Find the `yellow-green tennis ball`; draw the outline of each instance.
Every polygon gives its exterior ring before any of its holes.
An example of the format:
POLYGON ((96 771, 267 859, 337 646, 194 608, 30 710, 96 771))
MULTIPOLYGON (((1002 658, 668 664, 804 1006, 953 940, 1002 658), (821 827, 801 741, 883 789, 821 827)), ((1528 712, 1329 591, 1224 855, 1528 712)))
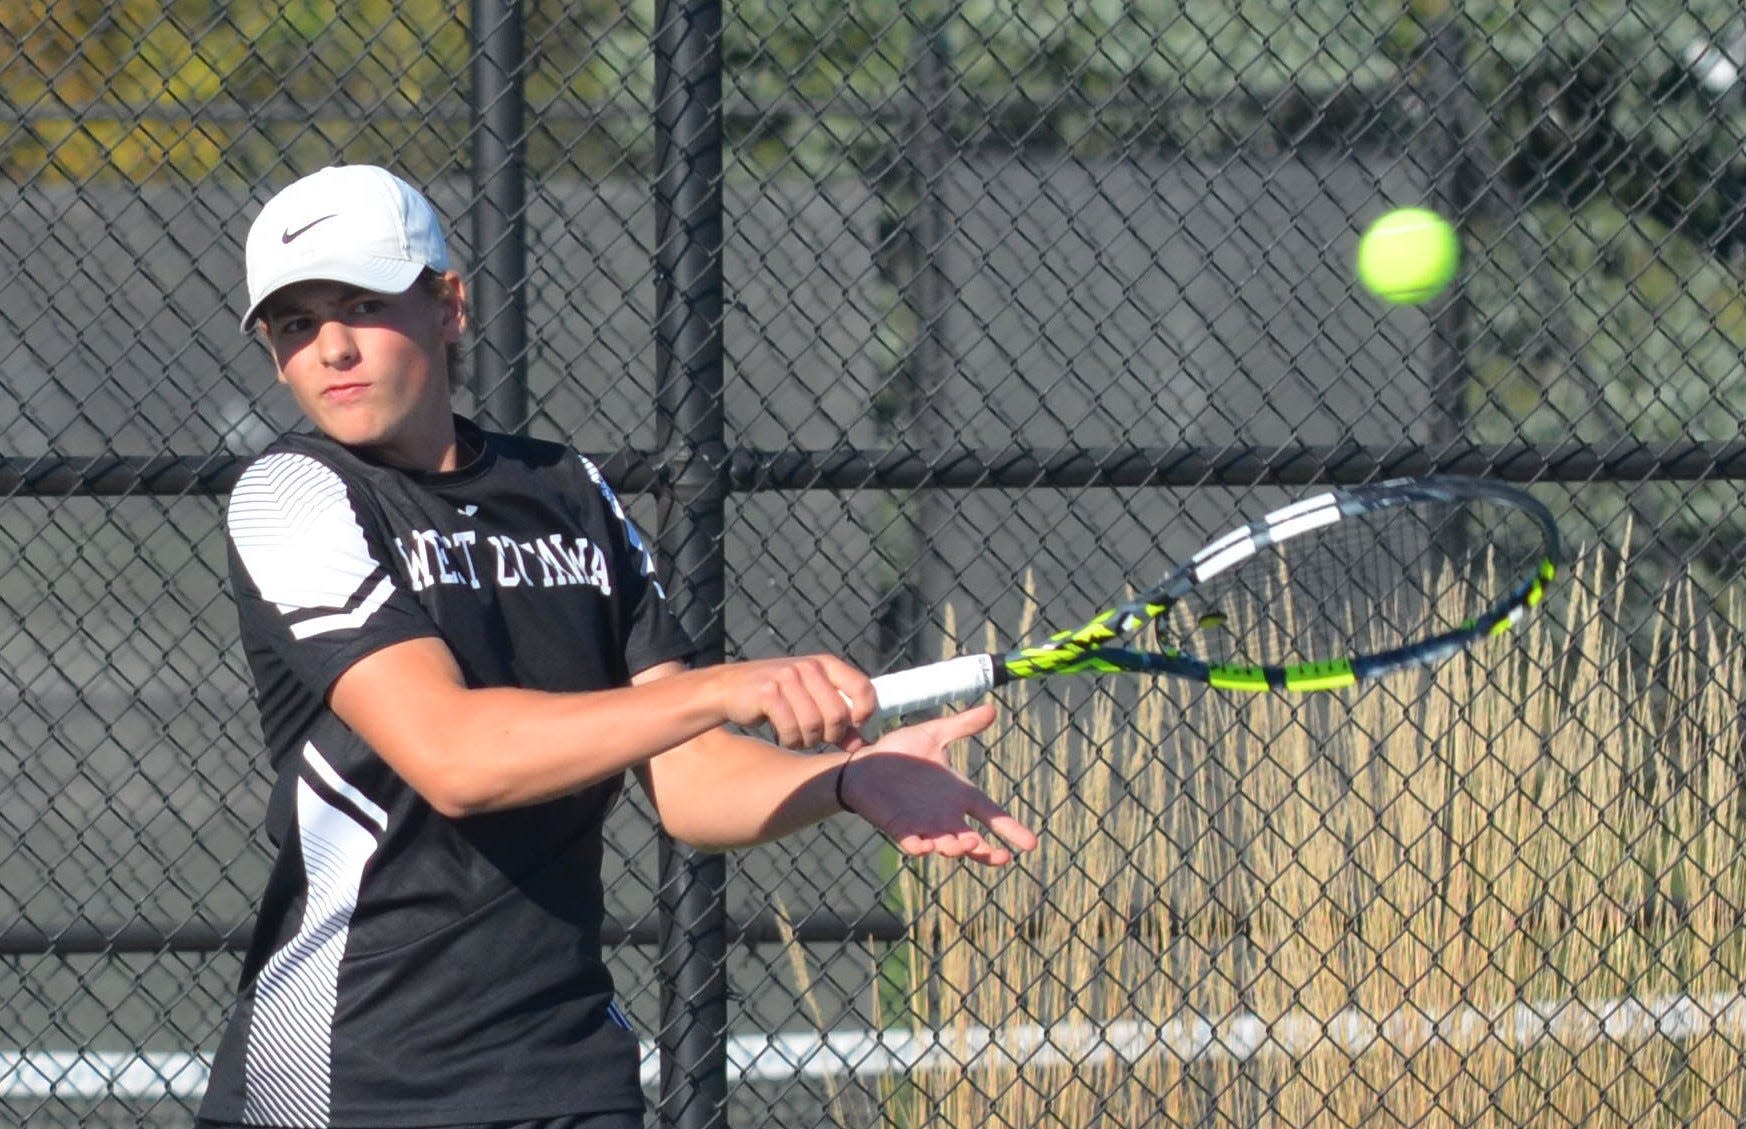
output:
POLYGON ((1438 296, 1456 275, 1460 260, 1459 240, 1453 226, 1436 212, 1423 208, 1410 207, 1393 210, 1376 219, 1362 235, 1358 243, 1356 265, 1360 282, 1377 297, 1394 304, 1418 304, 1438 296))

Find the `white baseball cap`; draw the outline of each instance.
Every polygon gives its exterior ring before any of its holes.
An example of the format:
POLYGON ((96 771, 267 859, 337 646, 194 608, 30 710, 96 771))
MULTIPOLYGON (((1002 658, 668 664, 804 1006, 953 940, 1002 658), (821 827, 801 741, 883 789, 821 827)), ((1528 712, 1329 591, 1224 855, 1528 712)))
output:
POLYGON ((399 294, 410 288, 424 269, 447 270, 451 261, 439 218, 428 200, 408 183, 383 168, 367 165, 330 166, 293 182, 270 199, 253 221, 246 240, 246 271, 249 305, 240 325, 244 334, 250 333, 264 303, 274 292, 294 283, 316 280, 341 282, 384 294, 399 294))

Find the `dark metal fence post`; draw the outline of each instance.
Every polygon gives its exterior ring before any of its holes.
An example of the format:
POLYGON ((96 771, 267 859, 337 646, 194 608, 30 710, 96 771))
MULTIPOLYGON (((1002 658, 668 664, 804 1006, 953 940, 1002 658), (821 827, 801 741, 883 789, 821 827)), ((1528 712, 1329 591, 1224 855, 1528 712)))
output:
MULTIPOLYGON (((657 362, 658 440, 668 459, 659 488, 660 546, 675 585, 676 610, 699 647, 698 662, 720 661, 724 653, 724 511, 727 492, 723 403, 722 256, 721 10, 717 0, 660 0, 655 35, 657 362)), ((715 1129, 726 1124, 726 861, 663 838, 661 865, 661 1124, 679 1129, 715 1129)))
MULTIPOLYGON (((1476 112, 1473 95, 1464 80, 1467 39, 1458 15, 1446 15, 1429 37, 1423 93, 1429 108, 1427 140, 1430 205, 1464 229, 1471 221, 1476 194, 1475 167, 1470 151, 1476 112)), ((1470 375, 1467 353, 1471 334, 1472 304, 1460 279, 1432 314, 1433 360, 1429 441, 1434 450, 1458 443, 1465 428, 1463 403, 1470 375)))
MULTIPOLYGON (((950 442, 952 426, 942 407, 943 390, 954 371, 948 324, 953 299, 946 267, 951 223, 945 178, 952 158, 949 62, 941 17, 928 5, 910 15, 917 24, 908 73, 912 97, 911 126, 901 143, 908 209, 903 218, 907 234, 898 284, 915 323, 910 351, 896 377, 891 443, 933 459, 950 442)), ((929 630, 941 599, 941 565, 934 546, 942 505, 935 491, 923 488, 900 498, 885 541, 899 573, 880 613, 880 663, 903 667, 924 661, 938 649, 937 633, 929 630)))
POLYGON ((480 418, 487 427, 508 431, 524 429, 527 415, 525 153, 525 45, 519 0, 473 0, 471 11, 472 57, 472 219, 475 260, 470 285, 473 326, 473 382, 480 418))

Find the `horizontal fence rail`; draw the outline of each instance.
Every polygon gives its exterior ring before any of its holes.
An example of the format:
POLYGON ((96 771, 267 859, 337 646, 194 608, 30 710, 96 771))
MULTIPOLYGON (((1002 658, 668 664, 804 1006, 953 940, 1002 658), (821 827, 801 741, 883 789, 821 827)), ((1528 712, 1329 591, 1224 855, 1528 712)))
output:
MULTIPOLYGON (((1057 450, 1009 449, 790 451, 730 450, 717 460, 699 456, 696 461, 723 474, 725 489, 738 494, 801 490, 1142 487, 1356 484, 1387 477, 1438 474, 1479 475, 1516 483, 1746 481, 1746 441, 1649 443, 1621 442, 1608 447, 1571 443, 1549 447, 1460 445, 1434 451, 1421 448, 1367 448, 1354 445, 1197 448, 1080 447, 1057 450)), ((228 454, 204 458, 181 456, 16 456, 0 458, 0 493, 29 497, 217 495, 229 492, 248 457, 228 454)), ((680 467, 694 465, 683 453, 624 450, 589 456, 620 491, 637 494, 654 490, 680 467)))
MULTIPOLYGON (((34 955, 59 956, 156 953, 167 949, 187 953, 241 952, 249 947, 253 923, 224 924, 203 922, 169 924, 141 922, 110 926, 84 922, 61 925, 13 925, 0 930, 0 957, 34 955)), ((896 941, 905 937, 908 926, 889 910, 875 909, 848 916, 832 910, 815 910, 791 921, 768 910, 726 922, 725 931, 728 942, 747 945, 852 941, 896 941)), ((658 923, 651 919, 625 924, 609 920, 601 930, 602 942, 609 946, 651 947, 660 943, 658 923)))

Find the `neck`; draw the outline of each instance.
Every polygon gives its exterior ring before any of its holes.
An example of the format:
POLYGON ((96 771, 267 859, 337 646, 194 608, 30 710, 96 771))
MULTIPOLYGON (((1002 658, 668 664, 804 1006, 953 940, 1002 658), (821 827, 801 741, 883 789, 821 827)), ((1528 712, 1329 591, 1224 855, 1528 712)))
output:
POLYGON ((471 453, 460 439, 452 414, 445 412, 440 422, 434 421, 417 435, 404 437, 401 441, 354 448, 373 461, 394 468, 425 473, 444 473, 460 469, 470 461, 471 453))

